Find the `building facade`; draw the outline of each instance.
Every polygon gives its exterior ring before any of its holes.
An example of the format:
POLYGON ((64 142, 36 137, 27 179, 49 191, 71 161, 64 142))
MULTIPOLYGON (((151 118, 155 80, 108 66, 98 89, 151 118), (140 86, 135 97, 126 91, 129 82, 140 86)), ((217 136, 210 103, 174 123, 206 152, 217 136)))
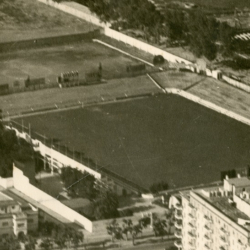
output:
POLYGON ((250 180, 244 176, 243 178, 225 179, 222 186, 216 186, 207 188, 188 191, 183 192, 175 199, 179 201, 174 203, 176 220, 175 223, 175 235, 177 239, 175 242, 175 246, 180 250, 198 250, 202 249, 209 250, 243 250, 250 249, 250 180))
POLYGON ((21 233, 25 234, 29 231, 37 230, 38 226, 38 212, 35 208, 30 206, 27 204, 24 206, 18 202, 2 192, 0 192, 0 235, 11 235, 13 234, 18 235, 21 233))

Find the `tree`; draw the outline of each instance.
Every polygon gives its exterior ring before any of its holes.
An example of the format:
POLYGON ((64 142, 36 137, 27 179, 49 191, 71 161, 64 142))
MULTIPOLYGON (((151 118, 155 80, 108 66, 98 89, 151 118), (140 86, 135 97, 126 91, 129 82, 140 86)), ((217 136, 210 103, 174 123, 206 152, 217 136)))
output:
POLYGON ((223 22, 219 24, 219 41, 220 41, 222 46, 220 46, 220 51, 223 55, 227 56, 231 56, 233 52, 234 46, 233 40, 232 37, 233 37, 235 32, 234 29, 235 28, 230 27, 227 23, 223 22))
POLYGON ((181 40, 187 39, 186 35, 187 31, 187 21, 186 23, 187 14, 184 12, 177 9, 175 10, 167 9, 165 12, 164 20, 165 22, 165 29, 167 37, 172 41, 181 40))
POLYGON ((146 228, 149 224, 150 225, 151 220, 150 217, 144 217, 140 219, 139 220, 139 224, 140 224, 142 228, 146 228))
POLYGON ((48 238, 44 238, 40 244, 40 247, 44 249, 44 250, 48 250, 52 249, 53 245, 52 241, 50 241, 52 240, 48 238))
POLYGON ((108 234, 111 235, 111 239, 113 243, 115 239, 121 240, 122 238, 123 240, 122 233, 122 229, 119 225, 115 219, 110 223, 110 225, 109 223, 107 227, 106 227, 108 234))
POLYGON ((96 179, 94 176, 86 172, 83 172, 77 169, 69 167, 63 167, 61 170, 61 178, 64 183, 65 187, 68 189, 69 193, 73 196, 78 196, 92 200, 96 198, 98 192, 95 185, 96 179))
POLYGON ((136 224, 138 225, 134 225, 132 228, 131 233, 132 237, 133 245, 135 245, 135 240, 140 232, 141 234, 142 232, 142 228, 140 224, 136 224))
POLYGON ((25 250, 35 250, 36 244, 37 243, 36 240, 31 236, 29 235, 26 237, 25 250))
POLYGON ((155 183, 150 186, 150 190, 153 194, 157 193, 161 191, 167 190, 168 188, 168 183, 163 181, 161 181, 156 183, 155 183))
POLYGON ((189 42, 190 47, 193 52, 198 56, 204 55, 207 59, 212 60, 216 58, 217 51, 216 42, 218 39, 218 30, 219 24, 216 20, 215 18, 209 17, 208 17, 201 12, 195 12, 190 14, 188 20, 189 42))
POLYGON ((165 60, 163 56, 159 55, 155 55, 157 56, 154 56, 153 61, 153 63, 156 67, 158 65, 162 65, 163 64, 165 60))
POLYGON ((54 235, 53 237, 56 244, 57 244, 60 249, 64 249, 62 248, 66 247, 66 229, 63 227, 58 226, 57 230, 54 231, 54 235))
POLYGON ((153 230, 155 234, 155 236, 161 236, 163 240, 164 235, 168 234, 167 233, 167 229, 166 231, 167 227, 166 220, 157 219, 153 224, 153 230))
POLYGON ((72 243, 75 249, 77 249, 80 243, 83 242, 83 233, 81 232, 77 232, 74 230, 73 230, 71 239, 71 243, 72 243))
POLYGON ((5 237, 4 240, 4 249, 9 250, 17 250, 21 249, 20 243, 19 242, 16 236, 12 235, 9 235, 5 237))
POLYGON ((128 234, 131 233, 133 224, 131 219, 123 219, 122 233, 126 235, 126 240, 128 240, 128 234))
POLYGON ((94 216, 97 220, 106 219, 115 218, 119 216, 118 208, 119 204, 117 195, 109 190, 101 190, 101 191, 95 203, 94 204, 94 216))

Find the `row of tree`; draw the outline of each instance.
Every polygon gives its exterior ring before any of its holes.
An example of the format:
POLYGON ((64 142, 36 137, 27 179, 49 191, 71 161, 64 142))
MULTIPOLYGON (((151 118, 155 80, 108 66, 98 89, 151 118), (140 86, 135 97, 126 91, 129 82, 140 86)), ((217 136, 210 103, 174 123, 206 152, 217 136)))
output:
POLYGON ((31 146, 23 139, 18 138, 14 130, 6 129, 4 125, 0 121, 0 176, 4 178, 13 176, 12 175, 13 165, 14 160, 21 161, 25 161, 29 159, 33 154, 33 150, 31 146))
POLYGON ((173 225, 172 220, 168 217, 165 219, 161 219, 156 217, 153 219, 153 223, 151 223, 151 219, 150 217, 143 217, 135 224, 134 225, 131 219, 124 219, 121 226, 116 220, 114 220, 106 227, 108 234, 112 236, 111 237, 112 241, 117 240, 127 240, 131 239, 133 244, 134 245, 135 245, 135 241, 138 236, 143 234, 143 230, 149 226, 151 224, 153 230, 156 237, 162 237, 162 240, 165 235, 171 234, 171 226, 173 225))
MULTIPOLYGON (((104 22, 110 22, 114 28, 133 29, 138 29, 143 31, 144 39, 159 43, 161 37, 167 37, 169 41, 176 42, 180 44, 184 44, 189 45, 192 52, 199 56, 204 55, 207 59, 211 60, 215 59, 218 53, 230 55, 234 48, 232 37, 236 30, 225 23, 218 22, 214 17, 207 15, 200 10, 190 10, 186 11, 182 9, 166 9, 163 14, 156 10, 156 6, 149 1, 139 0, 124 0, 120 1, 114 0, 76 0, 81 4, 87 5, 92 12, 99 16, 100 19, 104 22)), ((59 2, 62 0, 56 0, 59 2)))

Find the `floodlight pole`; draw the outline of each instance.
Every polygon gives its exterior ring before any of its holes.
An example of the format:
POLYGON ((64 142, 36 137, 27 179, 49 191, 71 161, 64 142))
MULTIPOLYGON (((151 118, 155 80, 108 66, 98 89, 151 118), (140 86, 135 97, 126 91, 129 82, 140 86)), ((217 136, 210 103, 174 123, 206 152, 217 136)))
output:
POLYGON ((31 140, 31 126, 29 122, 29 134, 31 140))
MULTIPOLYGON (((46 168, 46 156, 44 154, 44 171, 46 168)), ((45 144, 45 134, 44 136, 44 146, 45 144)))

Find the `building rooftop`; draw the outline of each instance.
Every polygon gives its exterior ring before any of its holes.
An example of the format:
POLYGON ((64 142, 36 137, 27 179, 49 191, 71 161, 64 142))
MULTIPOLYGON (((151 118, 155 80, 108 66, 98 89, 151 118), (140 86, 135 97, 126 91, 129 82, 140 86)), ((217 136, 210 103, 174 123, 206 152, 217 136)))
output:
POLYGON ((0 207, 7 206, 11 206, 16 205, 19 203, 17 201, 13 200, 6 200, 4 201, 0 201, 0 207))
POLYGON ((229 184, 234 185, 236 187, 246 186, 250 186, 250 179, 246 177, 243 177, 239 178, 234 178, 226 180, 229 184))
MULTIPOLYGON (((225 215, 233 221, 238 224, 238 219, 249 220, 250 222, 250 217, 245 214, 238 209, 236 207, 234 204, 229 202, 229 197, 223 197, 219 196, 215 197, 209 197, 205 196, 201 191, 203 190, 198 190, 200 191, 195 191, 195 193, 205 200, 212 206, 225 215)), ((243 227, 248 230, 250 233, 250 227, 246 225, 246 226, 243 227)))
POLYGON ((25 213, 22 212, 14 214, 14 216, 18 219, 26 219, 27 217, 27 215, 25 213))
POLYGON ((12 218, 13 216, 14 215, 10 213, 6 213, 4 214, 0 214, 0 217, 1 219, 6 218, 12 218))
POLYGON ((5 201, 14 200, 2 192, 0 192, 0 202, 5 201))
POLYGON ((3 192, 0 192, 0 207, 5 206, 10 206, 17 205, 18 203, 17 201, 13 199, 9 196, 3 192))
POLYGON ((68 225, 72 227, 72 225, 76 225, 74 226, 78 228, 80 227, 81 229, 83 228, 78 225, 79 224, 73 223, 67 219, 63 216, 59 214, 60 212, 59 210, 58 213, 56 213, 45 206, 43 204, 39 203, 26 195, 22 193, 14 188, 10 189, 9 188, 8 192, 11 192, 13 197, 15 196, 17 199, 22 200, 23 200, 23 202, 29 203, 53 217, 60 222, 68 225))

